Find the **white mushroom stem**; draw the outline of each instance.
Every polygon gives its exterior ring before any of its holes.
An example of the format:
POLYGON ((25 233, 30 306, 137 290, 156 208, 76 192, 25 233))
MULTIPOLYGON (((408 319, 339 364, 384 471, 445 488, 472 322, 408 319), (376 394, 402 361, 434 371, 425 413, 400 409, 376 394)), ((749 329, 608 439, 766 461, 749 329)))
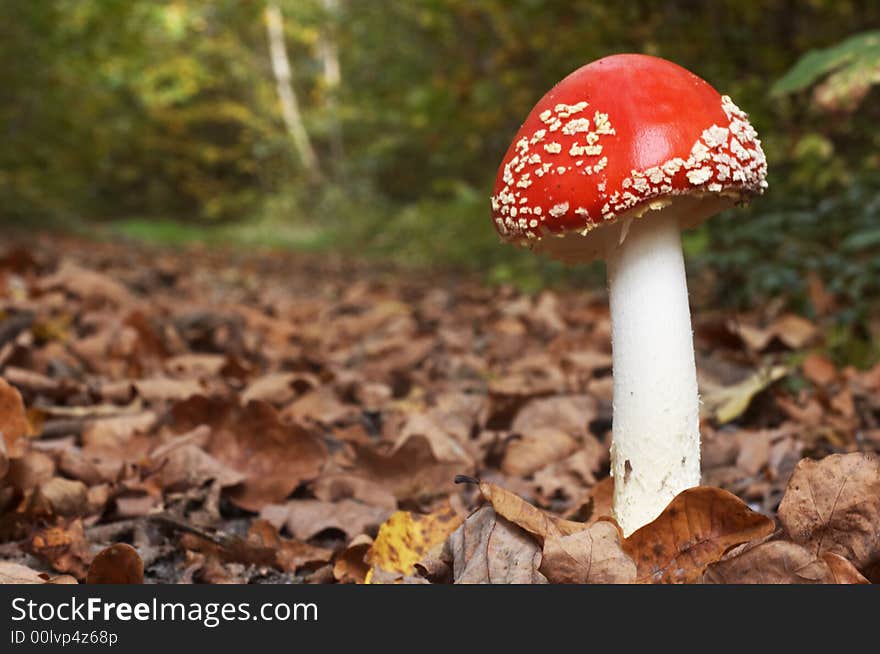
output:
POLYGON ((628 230, 622 230, 622 241, 609 244, 606 255, 612 328, 613 364, 613 434, 611 456, 611 472, 614 478, 614 514, 625 535, 652 521, 680 491, 700 484, 700 449, 698 393, 692 331, 679 224, 674 206, 634 219, 628 230))

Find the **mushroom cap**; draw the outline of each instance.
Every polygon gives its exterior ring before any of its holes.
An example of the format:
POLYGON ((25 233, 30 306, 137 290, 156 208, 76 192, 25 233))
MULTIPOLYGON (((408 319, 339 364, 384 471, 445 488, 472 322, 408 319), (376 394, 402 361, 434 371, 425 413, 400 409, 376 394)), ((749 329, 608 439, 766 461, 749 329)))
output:
POLYGON ((491 200, 494 225, 503 240, 519 244, 571 263, 604 257, 606 238, 620 238, 631 217, 647 217, 654 210, 676 209, 681 228, 693 227, 718 211, 742 202, 766 188, 766 160, 756 133, 745 113, 701 78, 668 60, 640 54, 621 54, 605 57, 579 68, 554 86, 533 108, 516 135, 499 168, 491 200))

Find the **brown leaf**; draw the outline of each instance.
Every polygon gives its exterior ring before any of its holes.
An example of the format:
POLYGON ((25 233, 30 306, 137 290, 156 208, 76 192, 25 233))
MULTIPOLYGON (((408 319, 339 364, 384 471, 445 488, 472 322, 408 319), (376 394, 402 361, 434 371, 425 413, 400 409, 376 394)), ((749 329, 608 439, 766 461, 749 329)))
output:
POLYGON ((829 552, 838 554, 851 561, 861 571, 880 559, 880 456, 865 453, 831 454, 818 461, 803 459, 796 466, 778 510, 779 520, 791 539, 803 545, 817 557, 829 552))
POLYGON ((433 583, 438 583, 445 584, 453 582, 453 574, 451 566, 451 560, 448 559, 447 540, 430 549, 420 561, 415 564, 415 569, 419 576, 433 583))
POLYGON ((567 535, 551 534, 544 542, 543 557, 540 569, 550 583, 600 584, 607 583, 616 584, 633 583, 636 579, 636 565, 623 550, 621 542, 622 535, 619 529, 614 523, 603 520, 595 523, 589 528, 567 535))
POLYGON ((564 375, 557 362, 547 355, 539 354, 519 358, 505 370, 498 373, 490 382, 489 390, 492 395, 522 398, 529 398, 557 393, 565 390, 565 380, 564 375))
POLYGON ((353 539, 349 545, 338 555, 333 567, 334 578, 341 583, 352 583, 363 584, 370 569, 370 565, 366 560, 366 556, 373 542, 372 538, 362 533, 353 539))
POLYGON ((176 379, 168 377, 155 377, 137 380, 132 383, 138 395, 147 402, 183 401, 191 397, 206 393, 204 385, 198 379, 176 379))
POLYGON ((208 377, 220 375, 229 360, 227 356, 222 354, 196 353, 188 353, 170 357, 164 361, 164 368, 168 374, 178 378, 190 379, 208 377))
POLYGON ((371 583, 375 585, 386 584, 429 584, 429 580, 413 575, 405 575, 396 571, 389 571, 379 568, 375 568, 371 570, 372 574, 371 583))
POLYGON ((246 403, 252 400, 260 400, 280 406, 292 400, 297 395, 292 383, 297 379, 296 373, 270 373, 252 381, 242 393, 241 398, 242 403, 246 403))
POLYGON ((420 436, 427 440, 437 461, 444 463, 459 463, 469 467, 474 464, 474 456, 463 442, 438 424, 431 414, 416 413, 408 417, 400 432, 400 436, 395 443, 394 449, 401 447, 406 441, 415 436, 420 436))
POLYGON ((301 396, 281 411, 281 418, 285 421, 308 423, 314 423, 327 426, 356 420, 361 413, 356 406, 342 403, 330 387, 320 387, 301 396))
MULTIPOLYGON (((5 459, 17 458, 23 455, 30 430, 22 398, 17 389, 9 385, 4 379, 0 378, 0 433, 5 444, 5 459)), ((1 469, 0 477, 4 476, 1 469)))
POLYGON ((730 322, 727 327, 742 339, 751 350, 759 352, 767 348, 773 340, 777 339, 789 348, 797 350, 802 348, 818 337, 818 329, 814 324, 803 317, 792 314, 784 314, 763 328, 748 324, 744 322, 730 322))
POLYGON ((65 261, 56 273, 43 279, 40 284, 41 290, 49 290, 61 288, 73 294, 90 303, 109 302, 119 307, 131 305, 135 300, 126 287, 108 276, 94 271, 83 268, 69 261, 65 261))
POLYGON ((837 584, 868 584, 871 582, 863 576, 849 560, 833 552, 827 552, 822 555, 822 559, 828 566, 837 584))
POLYGON ((806 405, 799 404, 795 399, 782 395, 778 395, 775 399, 777 405, 791 420, 804 426, 813 428, 821 426, 824 422, 826 418, 826 413, 822 405, 816 397, 809 397, 806 402, 806 405))
POLYGON ((736 466, 746 475, 755 475, 768 464, 772 442, 779 439, 779 433, 775 430, 763 430, 759 431, 741 430, 735 433, 739 448, 736 459, 736 466))
POLYGON ((592 376, 596 370, 610 369, 612 365, 612 355, 606 352, 596 349, 583 349, 585 350, 566 351, 563 356, 563 360, 567 365, 580 372, 587 375, 592 376))
POLYGON ((561 314, 558 296, 551 291, 543 291, 538 298, 531 311, 526 314, 527 320, 547 333, 552 334, 565 330, 566 326, 561 314))
POLYGON ((331 550, 311 545, 300 541, 288 539, 281 537, 276 528, 266 520, 258 519, 252 523, 248 533, 247 543, 254 546, 268 548, 274 553, 274 566, 281 570, 295 572, 305 568, 313 569, 330 561, 333 554, 331 550))
POLYGON ((588 433, 589 423, 595 418, 597 411, 597 402, 593 397, 586 395, 565 395, 531 400, 520 409, 512 423, 511 430, 517 434, 527 435, 537 429, 548 428, 554 428, 576 438, 588 433))
POLYGON ((848 419, 852 419, 856 417, 856 407, 852 391, 848 388, 838 393, 831 398, 829 403, 834 410, 843 417, 848 419))
POLYGON ((34 496, 34 501, 46 506, 56 515, 72 517, 85 514, 88 509, 88 490, 85 484, 79 481, 70 480, 60 477, 55 477, 39 485, 34 496))
POLYGON ((397 509, 397 501, 394 495, 385 489, 382 485, 368 479, 345 473, 330 474, 322 474, 312 487, 312 491, 316 499, 328 502, 335 502, 346 499, 353 499, 365 504, 393 511, 397 509))
POLYGON ((211 431, 207 425, 201 425, 193 430, 155 448, 150 454, 151 466, 158 471, 155 478, 162 489, 169 490, 183 490, 200 486, 212 479, 222 488, 237 485, 246 479, 245 475, 220 461, 206 452, 203 447, 210 437, 211 431))
POLYGON ((835 309, 836 301, 834 295, 828 292, 827 288, 819 275, 814 271, 810 271, 807 276, 807 285, 808 295, 817 316, 825 316, 835 309))
POLYGON ((11 460, 5 483, 21 492, 32 490, 53 477, 55 472, 55 465, 53 459, 43 452, 32 450, 25 453, 21 458, 11 460))
POLYGON ((539 543, 543 544, 545 539, 551 534, 568 535, 585 529, 584 524, 566 520, 560 517, 546 512, 528 503, 517 495, 498 486, 487 482, 481 482, 478 487, 484 499, 491 504, 496 512, 504 518, 523 529, 537 539, 539 543))
POLYGON ((532 428, 524 437, 512 439, 508 444, 500 466, 504 474, 519 476, 527 476, 544 467, 566 457, 578 448, 578 442, 571 436, 565 432, 552 427, 532 428))
POLYGON ((822 584, 837 583, 828 565, 801 546, 791 542, 778 540, 761 543, 751 548, 747 548, 741 553, 709 565, 704 576, 704 583, 723 584, 822 584))
POLYGON ((541 563, 541 547, 527 532, 501 517, 489 506, 484 506, 468 517, 465 521, 448 539, 447 546, 452 563, 454 583, 461 584, 517 584, 548 583, 539 570, 541 563))
POLYGON ((278 528, 284 525, 293 536, 300 540, 307 540, 327 529, 336 529, 346 534, 348 538, 376 529, 387 519, 391 512, 385 508, 369 506, 352 500, 344 500, 333 503, 314 500, 295 500, 279 505, 266 505, 259 515, 278 528))
POLYGON ((70 573, 79 580, 84 580, 93 557, 87 541, 81 519, 76 519, 68 523, 45 528, 35 533, 23 547, 27 551, 47 563, 54 569, 63 573, 70 573))
POLYGON ((156 464, 159 470, 157 480, 161 487, 166 490, 183 490, 200 486, 211 480, 215 481, 219 486, 224 488, 234 486, 246 480, 246 475, 223 463, 203 450, 195 444, 189 443, 173 449, 163 457, 156 464))
POLYGON ((588 526, 602 518, 612 516, 614 486, 612 477, 608 476, 603 479, 593 486, 571 510, 565 514, 566 518, 581 522, 588 526))
POLYGON ((574 501, 583 496, 585 490, 596 483, 596 475, 602 467, 608 463, 609 453, 608 448, 590 435, 585 436, 579 448, 574 453, 562 460, 551 464, 533 473, 534 484, 538 496, 544 503, 549 504, 561 501, 574 501))
POLYGON ((823 355, 816 353, 812 353, 805 358, 801 365, 804 376, 818 386, 824 386, 834 382, 838 375, 836 367, 830 359, 823 355))
POLYGON ((144 580, 144 567, 142 559, 135 548, 125 543, 117 543, 104 549, 97 554, 89 567, 85 583, 92 584, 142 584, 144 580))
POLYGON ((230 491, 229 498, 238 505, 248 510, 259 511, 264 505, 282 501, 301 483, 317 477, 327 457, 326 449, 322 441, 299 425, 282 423, 276 410, 269 403, 253 401, 241 408, 223 400, 195 396, 172 407, 173 427, 179 432, 189 431, 204 423, 212 428, 206 451, 223 464, 244 475, 245 480, 230 491))
POLYGON ((399 500, 418 500, 426 499, 450 492, 453 486, 452 481, 456 474, 469 471, 468 467, 461 463, 451 463, 438 461, 428 440, 420 434, 415 434, 390 452, 386 453, 374 446, 354 445, 356 458, 351 470, 352 474, 371 480, 383 486, 399 500))
POLYGON ((135 435, 149 432, 154 427, 158 420, 157 414, 151 411, 145 411, 117 416, 97 419, 88 422, 83 429, 82 436, 84 448, 119 450, 135 435))
POLYGON ((85 455, 79 447, 71 446, 61 450, 57 458, 58 466, 58 470, 66 476, 83 482, 88 486, 92 486, 107 481, 112 481, 112 479, 105 479, 102 475, 97 463, 85 455))
POLYGON ((723 554, 736 545, 768 535, 775 528, 772 520, 752 510, 734 495, 719 488, 709 487, 695 487, 684 491, 675 497, 657 519, 642 527, 624 540, 624 551, 637 563, 638 581, 644 583, 694 583, 700 580, 707 565, 720 559, 723 554))
POLYGON ((6 446, 5 440, 0 436, 0 480, 5 477, 9 469, 9 459, 6 446))
POLYGON ((795 350, 803 348, 817 338, 819 331, 816 325, 803 317, 793 314, 785 314, 776 319, 772 324, 772 328, 777 338, 790 348, 795 350))
POLYGON ((65 575, 55 577, 42 573, 20 564, 4 561, 0 561, 0 584, 43 584, 66 583, 77 583, 75 579, 65 575))

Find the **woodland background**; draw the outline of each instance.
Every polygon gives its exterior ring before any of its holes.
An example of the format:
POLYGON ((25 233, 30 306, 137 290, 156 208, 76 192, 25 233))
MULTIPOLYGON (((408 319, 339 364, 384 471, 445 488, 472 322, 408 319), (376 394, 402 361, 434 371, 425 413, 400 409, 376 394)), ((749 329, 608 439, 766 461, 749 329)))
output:
POLYGON ((880 5, 870 0, 669 1, 417 0, 410 2, 351 0, 284 0, 270 5, 280 12, 300 133, 286 125, 272 68, 265 3, 233 1, 45 0, 1 3, 0 12, 0 129, 0 215, 14 226, 94 231, 174 242, 219 241, 371 255, 406 263, 476 270, 494 282, 513 282, 530 291, 558 281, 602 283, 601 269, 571 270, 498 244, 488 218, 487 199, 500 157, 532 104, 560 78, 586 62, 614 52, 642 52, 670 58, 702 76, 748 111, 768 154, 770 191, 749 210, 728 212, 685 238, 692 276, 707 280, 712 303, 742 308, 777 297, 809 316, 808 283, 812 274, 844 302, 837 355, 864 365, 878 354, 869 326, 870 298, 880 295, 878 163, 880 106, 871 85, 880 77, 880 5))

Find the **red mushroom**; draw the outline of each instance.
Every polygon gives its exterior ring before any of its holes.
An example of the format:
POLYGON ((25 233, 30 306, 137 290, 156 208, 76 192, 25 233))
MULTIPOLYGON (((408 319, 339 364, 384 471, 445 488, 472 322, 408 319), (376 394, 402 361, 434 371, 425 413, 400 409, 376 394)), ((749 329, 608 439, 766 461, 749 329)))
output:
POLYGON ((604 259, 607 265, 612 326, 614 390, 612 473, 615 478, 614 513, 626 535, 654 519, 678 492, 699 484, 699 416, 695 361, 680 232, 722 210, 741 203, 766 188, 766 161, 757 136, 745 113, 696 75, 669 61, 645 55, 623 54, 597 60, 571 73, 544 96, 527 117, 501 163, 491 200, 494 225, 503 240, 519 244, 570 264, 604 259))

